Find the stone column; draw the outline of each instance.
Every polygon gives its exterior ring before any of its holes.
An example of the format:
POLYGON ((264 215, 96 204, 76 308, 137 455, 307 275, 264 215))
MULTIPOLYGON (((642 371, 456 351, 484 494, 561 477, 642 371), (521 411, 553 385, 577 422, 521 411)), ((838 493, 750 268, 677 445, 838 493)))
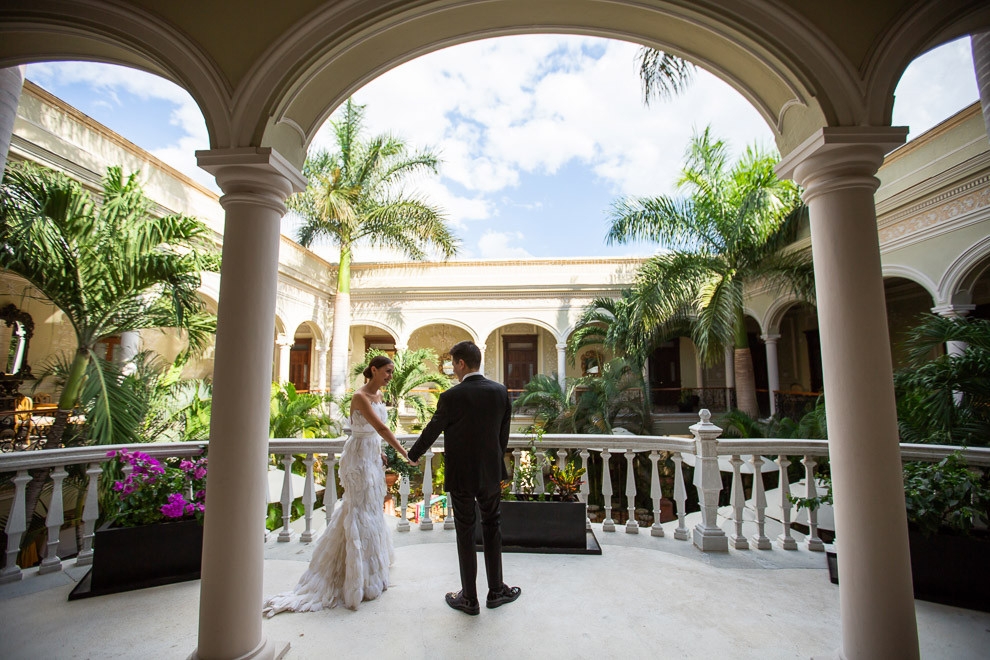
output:
POLYGON ((776 409, 775 392, 780 389, 779 380, 779 372, 777 347, 780 336, 779 334, 766 334, 761 336, 765 343, 768 374, 768 382, 770 409, 770 416, 776 415, 776 409))
POLYGON ((919 654, 908 544, 903 483, 892 376, 892 367, 873 194, 879 183, 874 176, 886 153, 903 143, 908 129, 885 127, 830 127, 819 130, 782 160, 777 169, 779 176, 795 179, 805 190, 803 197, 809 207, 826 398, 840 575, 841 657, 851 660, 882 657, 919 658, 919 654))
POLYGON ((987 135, 990 136, 990 32, 983 32, 970 35, 976 77, 987 135))
POLYGON ((24 66, 0 69, 0 177, 2 177, 8 153, 24 78, 24 66))
POLYGON ((278 365, 278 383, 280 384, 288 382, 290 378, 290 353, 293 343, 293 339, 283 335, 277 338, 276 343, 278 347, 279 356, 278 365))
MULTIPOLYGON (((948 318, 962 318, 966 316, 977 307, 973 304, 953 304, 940 305, 932 308, 931 311, 940 316, 948 318)), ((949 355, 960 355, 965 351, 968 346, 967 342, 955 341, 948 341, 946 344, 946 350, 949 355)))
POLYGON ((137 331, 129 331, 121 333, 120 342, 120 363, 122 366, 122 371, 126 376, 136 372, 136 367, 133 362, 135 358, 140 351, 140 333, 137 331))
POLYGON ((324 343, 318 345, 316 350, 317 356, 317 389, 324 391, 327 389, 327 357, 329 350, 329 346, 324 343))
POLYGON ((305 181, 300 173, 271 148, 239 148, 196 152, 200 166, 215 176, 224 194, 219 201, 225 211, 225 222, 209 451, 209 467, 200 600, 198 647, 191 658, 206 660, 225 658, 278 658, 287 646, 266 640, 262 632, 264 538, 263 513, 266 502, 266 474, 271 372, 271 343, 274 331, 280 221, 285 212, 284 201, 289 194, 303 190, 305 181))
POLYGON ((557 364, 558 382, 562 391, 566 393, 566 342, 556 343, 557 355, 557 364))
POLYGON ((731 409, 732 395, 735 389, 734 368, 734 346, 727 346, 724 351, 725 355, 724 359, 725 367, 725 402, 727 411, 731 409))

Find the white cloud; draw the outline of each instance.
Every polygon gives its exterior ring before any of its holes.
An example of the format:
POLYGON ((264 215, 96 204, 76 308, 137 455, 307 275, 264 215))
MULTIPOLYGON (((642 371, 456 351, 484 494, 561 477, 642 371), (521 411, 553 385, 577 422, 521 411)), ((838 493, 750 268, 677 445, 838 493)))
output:
POLYGON ((903 74, 895 90, 895 101, 892 114, 892 125, 910 127, 910 137, 914 138, 975 101, 979 98, 972 57, 970 37, 966 36, 925 53, 910 64, 903 74))
POLYGON ((496 259, 500 258, 517 259, 532 258, 532 254, 523 247, 512 244, 518 241, 523 241, 526 237, 520 232, 499 232, 488 230, 482 235, 477 244, 478 257, 485 259, 496 259))

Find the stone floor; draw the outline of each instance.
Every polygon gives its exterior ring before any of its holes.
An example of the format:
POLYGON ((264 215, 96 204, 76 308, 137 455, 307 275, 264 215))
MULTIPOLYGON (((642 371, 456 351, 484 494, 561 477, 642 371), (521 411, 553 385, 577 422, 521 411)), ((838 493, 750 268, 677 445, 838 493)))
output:
MULTIPOLYGON (((396 549, 391 588, 378 600, 366 603, 356 612, 341 609, 305 614, 283 614, 263 623, 266 636, 292 644, 287 658, 569 658, 793 658, 828 657, 838 646, 838 588, 829 583, 822 554, 805 551, 738 551, 707 555, 672 537, 652 538, 645 530, 637 535, 595 531, 604 549, 601 556, 506 554, 503 563, 507 582, 523 587, 523 595, 517 603, 470 617, 445 607, 442 594, 458 586, 454 532, 438 529, 394 534, 396 549)), ((84 571, 71 568, 61 574, 27 577, 18 584, 0 586, 0 658, 186 658, 196 645, 198 581, 68 603, 65 597, 84 571)), ((990 644, 990 615, 921 601, 915 603, 924 658, 985 658, 990 644)), ((312 545, 268 542, 264 581, 266 594, 292 588, 312 552, 312 545)))

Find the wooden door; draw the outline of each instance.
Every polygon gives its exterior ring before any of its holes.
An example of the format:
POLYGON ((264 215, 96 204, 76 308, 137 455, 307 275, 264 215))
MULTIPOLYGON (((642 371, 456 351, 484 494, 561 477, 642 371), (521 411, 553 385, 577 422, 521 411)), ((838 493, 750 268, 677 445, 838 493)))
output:
POLYGON ((676 406, 681 396, 681 372, 679 338, 663 343, 650 355, 648 369, 652 399, 654 405, 670 407, 676 406))
POLYGON ((310 390, 310 371, 312 338, 297 338, 290 350, 289 363, 289 379, 297 390, 310 390))
POLYGON ((513 400, 520 395, 521 391, 538 372, 537 365, 537 335, 503 335, 503 382, 509 391, 510 396, 513 400))

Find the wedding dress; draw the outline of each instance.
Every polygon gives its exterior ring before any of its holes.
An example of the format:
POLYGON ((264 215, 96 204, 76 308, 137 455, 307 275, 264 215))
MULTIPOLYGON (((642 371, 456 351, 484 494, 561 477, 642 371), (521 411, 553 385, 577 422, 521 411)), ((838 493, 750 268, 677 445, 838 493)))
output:
MULTIPOLYGON (((345 444, 339 464, 339 479, 345 490, 340 505, 333 513, 329 525, 317 541, 309 566, 294 589, 271 597, 265 602, 263 612, 267 618, 284 611, 307 612, 342 605, 354 611, 363 600, 375 599, 388 588, 389 569, 394 557, 393 543, 383 516, 383 503, 386 492, 384 469, 381 458, 381 438, 359 411, 353 411, 351 418, 351 436, 345 444)), ((385 403, 372 403, 372 408, 382 421, 387 420, 385 403)))

